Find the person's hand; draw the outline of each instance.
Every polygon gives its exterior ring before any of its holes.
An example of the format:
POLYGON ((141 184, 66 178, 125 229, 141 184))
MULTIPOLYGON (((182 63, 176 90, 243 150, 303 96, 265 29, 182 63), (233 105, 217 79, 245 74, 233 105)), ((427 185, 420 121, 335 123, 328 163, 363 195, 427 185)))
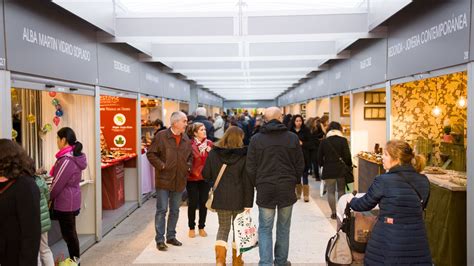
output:
POLYGON ((300 145, 303 145, 303 143, 300 139, 299 141, 300 145))
POLYGON ((245 212, 250 213, 250 211, 253 209, 251 208, 244 208, 244 210, 245 212))

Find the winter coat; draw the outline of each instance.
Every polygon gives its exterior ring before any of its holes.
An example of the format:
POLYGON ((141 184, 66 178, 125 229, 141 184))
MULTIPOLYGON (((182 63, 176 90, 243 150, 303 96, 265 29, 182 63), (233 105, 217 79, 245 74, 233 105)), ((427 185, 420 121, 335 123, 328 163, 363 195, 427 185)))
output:
POLYGON ((332 179, 343 178, 347 170, 344 166, 339 159, 341 157, 349 169, 352 169, 352 162, 351 155, 347 139, 343 137, 341 132, 332 130, 328 133, 327 138, 321 141, 318 152, 318 161, 319 165, 323 167, 322 175, 321 179, 332 179))
POLYGON ((318 152, 319 146, 321 142, 325 135, 320 126, 316 131, 311 133, 311 131, 310 130, 309 142, 307 145, 309 150, 314 151, 312 150, 316 150, 316 154, 318 152))
POLYGON ((51 227, 51 223, 49 209, 48 203, 49 203, 50 196, 49 189, 43 177, 36 176, 35 181, 39 189, 40 193, 40 214, 41 228, 41 232, 44 233, 49 231, 51 227))
POLYGON ((215 141, 215 129, 213 123, 210 121, 204 116, 196 116, 196 117, 193 121, 193 123, 199 122, 204 124, 206 131, 207 139, 209 139, 211 141, 215 141))
POLYGON ((432 265, 432 261, 423 218, 423 209, 419 197, 416 192, 409 184, 407 180, 416 188, 422 197, 424 202, 428 200, 430 189, 430 184, 426 176, 418 173, 415 170, 411 165, 395 166, 386 173, 376 177, 373 183, 366 194, 361 198, 355 198, 351 201, 350 205, 353 210, 360 211, 367 211, 372 209, 379 203, 380 214, 371 234, 366 250, 365 257, 365 265, 393 265, 397 264, 412 265, 432 265), (400 175, 403 174, 407 179, 400 175))
MULTIPOLYGON (((209 152, 207 151, 202 154, 201 154, 197 145, 196 144, 196 140, 192 139, 194 140, 191 140, 192 145, 192 149, 193 159, 191 171, 188 178, 188 181, 199 181, 204 180, 203 176, 202 175, 202 171, 205 165, 209 152)), ((205 139, 204 141, 206 141, 209 148, 209 149, 212 148, 213 144, 210 140, 205 139)))
MULTIPOLYGON (((19 177, 10 187, 0 194, 0 265, 5 266, 10 266, 15 265, 26 266, 37 265, 38 254, 39 250, 41 233, 40 212, 40 193, 33 177, 19 177)), ((4 188, 5 184, 4 182, 0 188, 4 188)))
POLYGON ((162 189, 170 191, 179 192, 184 191, 189 173, 191 169, 193 160, 191 142, 186 134, 181 134, 181 140, 178 147, 176 141, 170 128, 166 130, 158 132, 153 141, 147 153, 147 157, 150 162, 155 168, 155 185, 157 189, 162 189))
POLYGON ((225 122, 224 121, 221 116, 218 116, 215 121, 213 125, 215 131, 214 135, 215 139, 220 139, 223 137, 224 133, 225 122))
POLYGON ((305 165, 308 166, 311 164, 311 155, 310 150, 312 146, 313 143, 311 141, 311 135, 310 131, 307 127, 303 126, 298 132, 293 128, 290 129, 290 131, 296 134, 302 143, 301 147, 302 147, 304 158, 305 165))
POLYGON ((297 135, 288 131, 287 127, 278 120, 272 120, 260 127, 260 132, 253 136, 250 143, 247 158, 247 171, 252 181, 255 185, 257 189, 257 205, 264 208, 281 208, 293 205, 296 201, 295 187, 303 173, 304 167, 304 159, 302 150, 297 135))
POLYGON ((218 147, 214 147, 210 152, 202 173, 205 180, 213 186, 217 178, 223 163, 228 164, 221 179, 214 193, 212 208, 219 210, 228 210, 237 211, 242 210, 247 207, 251 208, 253 205, 254 189, 252 184, 246 171, 246 156, 247 150, 246 148, 234 149, 226 149, 218 147))
POLYGON ((82 175, 82 171, 87 168, 87 160, 85 154, 81 154, 80 156, 73 156, 72 151, 58 158, 54 166, 54 170, 52 175, 54 178, 50 190, 50 200, 53 202, 54 210, 65 212, 75 212, 79 210, 81 206, 81 194, 80 183, 82 175))

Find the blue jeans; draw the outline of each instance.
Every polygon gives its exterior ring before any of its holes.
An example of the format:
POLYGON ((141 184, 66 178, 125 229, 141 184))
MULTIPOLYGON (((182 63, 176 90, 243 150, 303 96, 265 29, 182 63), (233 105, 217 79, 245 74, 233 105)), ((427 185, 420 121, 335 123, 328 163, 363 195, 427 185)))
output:
POLYGON ((182 199, 182 192, 174 192, 166 190, 161 189, 157 189, 156 193, 157 195, 156 209, 155 220, 155 227, 156 235, 155 240, 157 243, 166 241, 164 237, 165 231, 166 227, 166 239, 170 240, 171 239, 176 238, 176 226, 178 221, 179 213, 179 209, 182 199), (167 226, 166 225, 165 220, 168 208, 169 204, 169 213, 168 217, 167 226))
POLYGON ((289 240, 291 220, 292 210, 293 205, 287 207, 278 209, 277 220, 277 227, 275 248, 274 249, 275 259, 273 262, 273 245, 272 234, 276 209, 270 209, 259 207, 259 227, 258 231, 259 239, 259 254, 260 258, 259 265, 263 266, 275 264, 276 265, 286 265, 289 251, 289 240))

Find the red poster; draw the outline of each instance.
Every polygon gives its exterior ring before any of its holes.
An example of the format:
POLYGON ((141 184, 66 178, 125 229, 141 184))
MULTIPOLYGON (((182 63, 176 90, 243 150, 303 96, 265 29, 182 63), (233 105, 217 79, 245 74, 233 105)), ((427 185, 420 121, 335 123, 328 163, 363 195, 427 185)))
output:
POLYGON ((112 96, 100 96, 100 109, 101 129, 107 146, 110 151, 116 151, 124 153, 136 153, 136 140, 137 136, 136 131, 136 125, 137 121, 136 114, 136 100, 134 99, 123 98, 112 96))

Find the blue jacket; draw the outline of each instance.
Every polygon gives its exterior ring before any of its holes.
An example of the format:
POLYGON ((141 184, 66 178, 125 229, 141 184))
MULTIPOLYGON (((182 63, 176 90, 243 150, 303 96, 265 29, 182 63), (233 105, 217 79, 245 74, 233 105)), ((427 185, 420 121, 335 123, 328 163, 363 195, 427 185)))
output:
POLYGON ((379 204, 380 212, 378 219, 371 234, 366 250, 365 259, 365 265, 390 265, 401 264, 410 265, 414 264, 419 265, 432 265, 432 261, 423 218, 423 209, 419 197, 414 189, 407 183, 406 179, 408 179, 421 195, 425 203, 428 199, 430 188, 429 181, 426 176, 417 173, 411 165, 404 165, 392 168, 386 173, 376 177, 373 183, 366 194, 361 198, 354 198, 350 205, 353 210, 358 211, 366 211, 370 210, 379 204), (406 178, 404 178, 399 174, 403 174, 406 178))

